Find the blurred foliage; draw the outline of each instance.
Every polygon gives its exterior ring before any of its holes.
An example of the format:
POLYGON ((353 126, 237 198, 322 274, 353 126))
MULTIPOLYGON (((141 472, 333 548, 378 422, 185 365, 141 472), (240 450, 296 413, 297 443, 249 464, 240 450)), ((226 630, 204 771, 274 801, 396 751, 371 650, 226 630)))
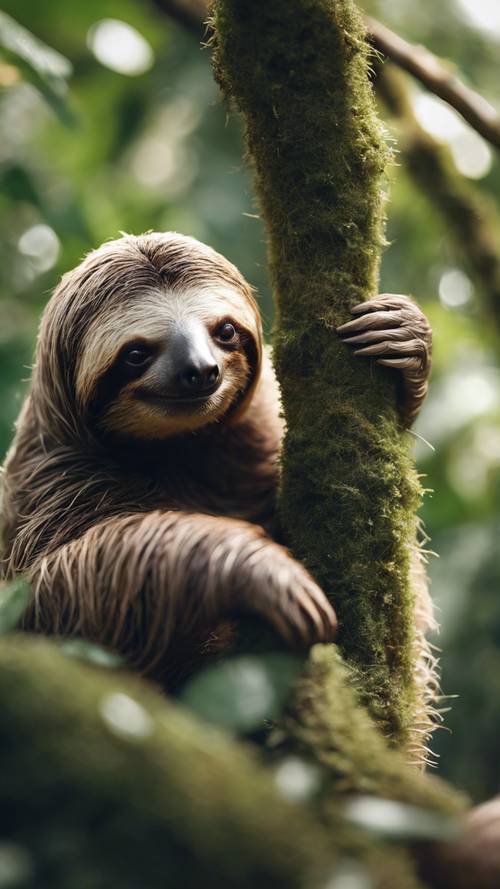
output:
MULTIPOLYGON (((124 231, 136 233, 149 229, 175 229, 202 239, 228 256, 258 289, 267 330, 273 315, 266 273, 265 238, 243 162, 239 123, 222 105, 211 76, 209 52, 154 5, 134 0, 89 0, 84 4, 66 4, 59 0, 7 0, 3 11, 33 35, 22 51, 5 38, 5 17, 0 23, 0 453, 7 449, 29 371, 39 314, 58 278, 90 249, 124 231), (108 63, 100 50, 104 20, 127 22, 151 47, 132 71, 115 70, 120 53, 119 31, 107 30, 108 63), (60 60, 55 72, 49 61, 60 60)), ((429 492, 422 513, 433 548, 441 558, 429 557, 434 596, 439 605, 444 693, 455 696, 445 722, 450 731, 439 732, 435 745, 441 754, 441 770, 480 799, 500 791, 500 769, 496 750, 500 721, 500 598, 500 334, 483 314, 481 301, 466 276, 453 240, 427 198, 415 190, 400 161, 393 169, 387 248, 382 271, 381 290, 412 293, 424 306, 436 333, 432 392, 415 432, 417 457, 429 492)), ((453 61, 466 80, 500 109, 499 32, 477 29, 466 15, 466 0, 420 1, 365 0, 362 6, 411 41, 423 43, 442 58, 453 61)), ((489 163, 471 185, 499 203, 500 165, 493 152, 489 163)), ((123 54, 132 62, 135 49, 122 45, 123 54)))
POLYGON ((456 835, 457 829, 457 823, 456 819, 438 815, 434 811, 400 802, 367 795, 355 795, 344 806, 343 813, 345 818, 348 822, 360 827, 383 839, 392 841, 409 839, 428 840, 432 841, 452 839, 456 835))
POLYGON ((8 584, 4 583, 0 584, 0 635, 6 634, 15 629, 25 609, 28 602, 30 591, 29 586, 24 579, 18 579, 8 584))
POLYGON ((290 693, 293 682, 297 679, 303 666, 302 658, 284 652, 276 652, 265 655, 233 657, 223 661, 197 674, 187 683, 180 696, 182 702, 204 719, 238 734, 244 734, 260 729, 265 721, 278 718, 282 712, 290 693))
POLYGON ((41 42, 6 13, 0 12, 0 46, 4 62, 11 62, 15 73, 16 69, 24 80, 32 83, 43 95, 53 109, 63 121, 68 123, 72 120, 64 100, 67 90, 67 79, 72 73, 71 63, 63 56, 41 42))

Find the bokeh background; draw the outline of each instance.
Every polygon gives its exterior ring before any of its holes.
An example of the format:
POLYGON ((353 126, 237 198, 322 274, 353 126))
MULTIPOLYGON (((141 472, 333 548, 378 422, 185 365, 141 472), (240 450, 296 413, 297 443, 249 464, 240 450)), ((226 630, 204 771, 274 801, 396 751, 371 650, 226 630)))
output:
MULTIPOLYGON (((159 0, 88 0, 72 3, 61 0, 7 0, 0 15, 0 460, 6 451, 29 374, 38 319, 51 290, 63 272, 77 264, 85 252, 122 232, 174 229, 202 239, 229 257, 258 289, 267 330, 271 329, 273 309, 266 271, 265 237, 243 161, 239 121, 223 107, 211 76, 209 51, 185 28, 171 19, 159 0)), ((398 151, 391 175, 387 247, 383 260, 381 290, 412 293, 424 307, 434 327, 435 345, 432 391, 415 431, 416 454, 428 493, 421 513, 431 542, 430 571, 441 631, 436 643, 442 651, 444 726, 434 741, 439 770, 480 800, 500 791, 499 743, 500 723, 500 289, 495 293, 490 269, 485 275, 457 234, 455 222, 414 175, 404 153, 409 125, 387 116, 388 131, 398 151)), ((410 41, 425 44, 500 109, 500 6, 496 0, 399 0, 379 0, 361 5, 410 41)), ((447 168, 451 184, 473 202, 479 226, 487 226, 491 253, 500 250, 500 170, 498 153, 441 102, 406 77, 414 129, 432 138, 432 145, 447 168)))

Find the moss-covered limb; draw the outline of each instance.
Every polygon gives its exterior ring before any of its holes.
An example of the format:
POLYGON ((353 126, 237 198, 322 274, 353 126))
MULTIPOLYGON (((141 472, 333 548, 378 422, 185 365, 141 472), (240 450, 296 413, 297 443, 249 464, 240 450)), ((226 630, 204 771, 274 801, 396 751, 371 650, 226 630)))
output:
POLYGON ((485 308, 492 320, 500 328, 500 219, 493 203, 483 194, 469 183, 457 172, 448 149, 425 132, 416 119, 404 75, 391 65, 385 65, 378 69, 377 92, 391 115, 396 118, 399 128, 399 147, 402 159, 415 183, 442 218, 451 240, 455 245, 458 261, 464 264, 482 294, 485 308))
POLYGON ((370 878, 375 889, 420 889, 413 862, 405 848, 390 848, 345 823, 338 801, 330 801, 327 825, 304 805, 292 804, 280 794, 271 774, 248 750, 225 735, 196 720, 135 676, 94 668, 63 656, 55 643, 20 635, 0 642, 0 708, 2 712, 0 806, 3 855, 7 847, 18 870, 16 886, 26 889, 108 889, 113 885, 125 889, 168 889, 210 887, 293 889, 317 889, 330 883, 340 861, 353 857, 370 878))
POLYGON ((289 738, 293 738, 297 750, 314 756, 319 764, 325 767, 324 784, 326 809, 339 805, 343 795, 354 793, 371 794, 420 806, 447 814, 454 814, 463 810, 465 799, 438 779, 421 773, 409 766, 402 754, 390 747, 365 709, 359 706, 356 683, 352 672, 343 661, 334 646, 318 645, 312 649, 304 674, 297 684, 293 700, 293 710, 288 713, 284 723, 289 738))
POLYGON ((117 885, 121 889, 216 886, 247 887, 314 887, 332 872, 336 853, 327 849, 323 832, 307 813, 281 797, 270 778, 245 749, 163 699, 155 690, 137 678, 98 670, 64 657, 53 643, 19 636, 0 643, 0 708, 2 713, 0 805, 3 841, 10 840, 28 852, 33 869, 32 879, 21 886, 39 889, 106 889, 117 885))
POLYGON ((459 817, 466 807, 466 798, 439 779, 418 771, 406 761, 404 756, 389 745, 365 709, 360 706, 356 678, 333 645, 318 645, 312 649, 304 673, 296 686, 289 710, 276 732, 276 742, 314 762, 323 770, 319 809, 322 820, 330 829, 346 855, 367 860, 380 876, 382 886, 393 884, 404 887, 413 882, 420 886, 419 876, 422 863, 425 867, 425 878, 421 885, 434 886, 434 877, 447 873, 447 860, 442 861, 441 847, 432 843, 423 847, 410 843, 399 850, 399 857, 393 853, 385 860, 379 849, 367 849, 359 844, 359 837, 346 832, 344 822, 339 818, 352 794, 367 794, 416 806, 443 816, 459 817))
POLYGON ((276 340, 276 356, 288 429, 284 451, 281 514, 293 550, 304 561, 333 600, 341 621, 340 646, 347 658, 362 672, 372 711, 388 732, 401 742, 407 738, 414 716, 412 633, 412 597, 408 581, 409 551, 414 532, 414 512, 421 496, 406 443, 397 426, 394 376, 379 367, 352 357, 335 335, 335 327, 349 318, 350 307, 375 293, 383 234, 383 196, 381 182, 389 156, 368 81, 368 54, 362 22, 351 0, 275 0, 271 3, 256 3, 251 0, 218 0, 214 7, 216 30, 216 71, 223 88, 244 114, 249 153, 254 166, 257 192, 268 227, 271 273, 279 310, 276 340))

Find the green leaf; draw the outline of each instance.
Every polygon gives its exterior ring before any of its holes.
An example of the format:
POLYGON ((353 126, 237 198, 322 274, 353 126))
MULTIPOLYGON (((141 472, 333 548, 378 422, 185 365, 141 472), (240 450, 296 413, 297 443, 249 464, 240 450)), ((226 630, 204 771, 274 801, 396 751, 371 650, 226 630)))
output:
POLYGON ((288 653, 274 653, 260 656, 239 656, 220 663, 200 673, 187 684, 181 696, 183 703, 205 719, 232 731, 243 734, 260 728, 266 720, 276 718, 281 712, 289 694, 291 685, 299 674, 302 664, 301 659, 288 653))
POLYGON ((350 823, 368 831, 381 839, 398 841, 427 840, 439 841, 452 839, 456 835, 458 828, 457 820, 417 806, 392 800, 365 795, 359 795, 351 798, 346 804, 343 810, 343 816, 350 823))
POLYGON ((339 862, 334 873, 327 884, 327 889, 374 889, 375 885, 368 869, 363 863, 351 858, 342 858, 339 862))
POLYGON ((124 665, 123 658, 95 643, 79 638, 65 640, 60 643, 60 650, 64 655, 78 659, 97 666, 115 669, 124 665))
POLYGON ((30 586, 24 578, 20 578, 10 583, 0 586, 0 635, 3 635, 15 629, 26 607, 30 592, 30 586))
POLYGON ((6 59, 17 66, 27 80, 37 87, 59 118, 66 124, 73 124, 75 119, 66 102, 67 80, 72 72, 72 65, 66 57, 45 44, 7 14, 0 10, 0 50, 6 59))

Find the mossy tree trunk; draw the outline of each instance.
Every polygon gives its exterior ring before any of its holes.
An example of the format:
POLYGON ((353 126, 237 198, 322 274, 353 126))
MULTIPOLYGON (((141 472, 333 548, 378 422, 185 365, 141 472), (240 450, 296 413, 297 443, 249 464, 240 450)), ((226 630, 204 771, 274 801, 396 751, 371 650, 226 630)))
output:
POLYGON ((376 293, 381 249, 384 240, 383 177, 389 154, 376 113, 368 75, 368 52, 361 18, 351 0, 274 0, 265 4, 247 0, 218 0, 214 7, 217 32, 216 73, 226 93, 243 113, 249 155, 254 168, 257 193, 269 231, 270 270, 278 308, 275 354, 288 430, 282 464, 281 519, 294 553, 302 558, 335 604, 341 621, 340 648, 359 676, 372 712, 390 736, 404 744, 411 729, 415 708, 412 596, 408 580, 410 550, 415 532, 415 510, 421 494, 406 442, 397 421, 395 379, 391 372, 351 356, 335 334, 335 327, 349 319, 351 307, 376 293))

